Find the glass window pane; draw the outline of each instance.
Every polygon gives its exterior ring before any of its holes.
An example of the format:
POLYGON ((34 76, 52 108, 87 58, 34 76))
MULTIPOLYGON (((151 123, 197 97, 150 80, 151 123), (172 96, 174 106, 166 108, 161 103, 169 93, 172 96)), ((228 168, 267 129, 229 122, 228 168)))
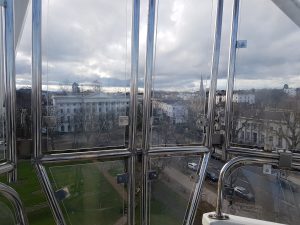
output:
POLYGON ((300 41, 300 28, 272 1, 245 0, 241 1, 239 30, 238 39, 248 41, 247 48, 239 49, 237 53, 235 84, 232 103, 233 107, 232 136, 231 141, 232 145, 246 147, 263 149, 266 151, 277 151, 284 150, 299 151, 299 124, 299 72, 300 66, 299 62, 300 54, 299 39, 300 41))
POLYGON ((150 224, 155 225, 166 224, 179 225, 183 224, 186 211, 191 194, 194 189, 196 177, 196 171, 200 165, 201 161, 201 156, 197 156, 189 155, 190 156, 167 157, 151 158, 150 164, 151 170, 155 170, 158 174, 158 179, 151 181, 150 188, 150 194, 151 198, 150 207, 150 224))
POLYGON ((95 162, 90 163, 66 165, 68 164, 55 165, 48 167, 48 175, 52 182, 53 188, 64 215, 66 222, 73 225, 96 224, 102 225, 117 224, 127 224, 127 192, 123 184, 118 184, 116 175, 124 173, 125 168, 124 165, 124 161, 95 162))
MULTIPOLYGON (((34 168, 32 165, 30 160, 20 160, 17 165, 18 171, 18 183, 7 184, 10 186, 16 190, 20 197, 24 207, 30 224, 35 225, 51 225, 55 224, 48 202, 41 187, 39 182, 34 168)), ((0 182, 7 183, 7 177, 4 175, 0 177, 0 182)), ((0 204, 3 203, 1 199, 0 204)))
POLYGON ((176 145, 203 144, 205 135, 206 103, 208 94, 207 87, 210 74, 210 70, 212 46, 212 19, 213 1, 173 1, 160 1, 158 9, 158 13, 156 49, 155 67, 153 80, 152 119, 152 146, 165 146, 176 145))
POLYGON ((127 1, 106 1, 102 0, 76 1, 72 0, 62 1, 52 0, 43 4, 43 96, 42 100, 43 112, 43 127, 42 131, 43 141, 43 150, 48 151, 113 146, 124 147, 127 140, 125 136, 127 123, 123 123, 119 121, 127 121, 126 117, 129 105, 129 88, 130 54, 131 4, 127 1))
POLYGON ((224 201, 223 207, 225 212, 236 215, 287 224, 299 224, 299 205, 300 201, 299 196, 300 185, 299 180, 299 173, 277 169, 273 167, 271 174, 264 174, 262 166, 243 166, 232 173, 230 177, 227 178, 226 186, 233 189, 233 195, 228 195, 224 201))

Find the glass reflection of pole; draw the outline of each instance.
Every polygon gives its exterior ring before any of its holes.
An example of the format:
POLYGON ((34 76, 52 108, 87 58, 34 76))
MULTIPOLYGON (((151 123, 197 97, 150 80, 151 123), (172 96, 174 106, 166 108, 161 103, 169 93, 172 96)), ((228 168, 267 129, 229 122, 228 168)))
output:
POLYGON ((3 9, 1 6, 0 11, 0 92, 1 90, 0 99, 0 120, 1 118, 0 125, 1 126, 0 129, 1 134, 0 137, 0 141, 4 144, 0 144, 1 151, 3 152, 3 159, 6 159, 5 151, 4 138, 5 129, 4 122, 5 113, 4 106, 4 101, 3 97, 5 96, 4 74, 4 50, 3 27, 4 29, 3 22, 3 9))
POLYGON ((151 222, 149 220, 150 216, 149 198, 148 175, 148 167, 149 165, 148 152, 150 145, 151 135, 150 137, 151 131, 151 107, 152 79, 154 64, 154 45, 155 29, 156 7, 156 0, 149 0, 148 17, 147 43, 146 58, 146 65, 144 90, 143 119, 143 132, 142 149, 143 153, 142 164, 142 175, 143 183, 142 188, 143 186, 142 193, 142 207, 141 224, 147 225, 151 222))
POLYGON ((128 219, 127 223, 131 225, 135 224, 135 170, 136 156, 137 118, 137 112, 138 100, 137 96, 138 92, 138 72, 139 66, 138 68, 139 58, 139 31, 140 9, 140 0, 133 0, 132 21, 132 26, 131 49, 131 72, 130 95, 129 122, 129 144, 128 148, 132 155, 129 157, 128 170, 129 174, 128 187, 128 200, 129 204, 128 211, 128 219))
POLYGON ((232 12, 232 13, 231 36, 229 54, 228 70, 227 75, 226 101, 225 106, 225 146, 223 156, 224 154, 225 159, 227 158, 226 151, 226 150, 230 145, 231 132, 230 129, 232 129, 231 123, 232 117, 232 100, 233 96, 234 80, 235 70, 236 56, 237 40, 239 12, 239 8, 240 0, 234 0, 232 12))
POLYGON ((219 65, 220 52, 221 38, 222 27, 223 7, 223 0, 218 0, 217 8, 217 12, 215 24, 214 44, 213 49, 212 64, 211 71, 210 88, 208 100, 208 111, 207 115, 208 119, 208 123, 207 132, 206 143, 205 145, 209 148, 213 147, 212 146, 212 137, 214 130, 214 122, 215 100, 217 84, 218 69, 219 65))
MULTIPOLYGON (((205 144, 211 151, 212 145, 212 137, 214 130, 214 122, 215 100, 216 92, 219 61, 220 53, 221 36, 222 26, 223 10, 223 6, 224 0, 218 0, 216 11, 215 30, 213 51, 212 62, 211 75, 210 88, 208 102, 208 130, 205 144)), ((194 222, 201 195, 202 188, 208 163, 210 157, 210 153, 205 153, 203 157, 202 163, 200 168, 197 172, 198 178, 198 182, 196 183, 195 190, 191 199, 190 203, 190 207, 187 212, 185 216, 185 224, 190 225, 194 224, 194 222)))
MULTIPOLYGON (((17 164, 16 139, 16 101, 15 68, 15 46, 14 41, 15 43, 14 28, 14 0, 7 0, 5 10, 5 58, 6 80, 6 127, 8 156, 8 160, 15 165, 17 164)), ((17 182, 17 170, 15 169, 8 174, 8 178, 9 182, 17 182)))

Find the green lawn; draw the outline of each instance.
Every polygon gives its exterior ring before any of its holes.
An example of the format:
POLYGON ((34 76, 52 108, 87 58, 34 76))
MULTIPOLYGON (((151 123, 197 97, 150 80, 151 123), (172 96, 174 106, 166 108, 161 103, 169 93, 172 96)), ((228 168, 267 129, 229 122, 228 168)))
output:
POLYGON ((183 220, 188 201, 182 197, 162 182, 162 181, 158 180, 152 184, 151 203, 151 216, 150 214, 151 225, 162 225, 160 224, 169 225, 181 225, 183 220))
MULTIPOLYGON (((51 225, 55 224, 51 212, 49 208, 45 197, 42 191, 35 172, 31 164, 30 159, 25 161, 19 161, 18 166, 18 182, 15 184, 10 184, 10 186, 16 190, 19 194, 26 210, 28 218, 30 225, 51 225)), ((7 182, 6 176, 1 176, 0 180, 4 183, 8 183, 7 182)))
POLYGON ((122 199, 112 186, 101 173, 98 168, 96 163, 90 163, 90 164, 55 167, 50 168, 53 182, 57 189, 68 187, 70 193, 70 197, 62 201, 61 203, 64 210, 65 218, 74 225, 88 224, 107 225, 114 224, 123 214, 123 203, 122 199))
MULTIPOLYGON (((53 184, 54 191, 63 187, 68 187, 71 196, 60 203, 68 224, 77 225, 82 225, 86 224, 93 225, 107 225, 114 224, 123 214, 123 201, 119 194, 101 173, 97 165, 102 164, 107 162, 99 163, 88 163, 77 165, 65 165, 48 167, 47 170, 49 178, 53 184)), ((42 191, 35 172, 29 160, 25 161, 19 161, 18 166, 18 183, 10 185, 19 193, 26 209, 30 225, 54 225, 55 223, 45 197, 42 191)), ((162 182, 158 180, 153 183, 151 203, 151 225, 181 225, 185 210, 187 201, 162 182)), ((5 204, 0 204, 0 215, 1 224, 8 225, 14 224, 11 219, 11 214, 5 204)), ((113 176, 123 172, 119 164, 115 166, 108 166, 108 173, 113 176)), ((0 181, 6 183, 6 176, 1 176, 0 181)), ((0 198, 0 203, 6 202, 0 198)), ((138 208, 136 214, 140 214, 138 208)))

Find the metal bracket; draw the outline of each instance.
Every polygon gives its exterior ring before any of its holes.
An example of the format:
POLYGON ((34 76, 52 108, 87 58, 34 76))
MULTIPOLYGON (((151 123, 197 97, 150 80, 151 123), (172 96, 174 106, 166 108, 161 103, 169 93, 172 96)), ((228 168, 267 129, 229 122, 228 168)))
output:
POLYGON ((225 214, 220 215, 220 216, 216 214, 209 214, 208 217, 212 219, 221 220, 228 220, 229 218, 229 216, 227 215, 223 215, 225 214))
POLYGON ((148 175, 148 179, 151 180, 157 180, 158 179, 158 175, 157 171, 156 171, 152 170, 154 171, 149 171, 148 175))
POLYGON ((279 168, 286 169, 291 169, 292 167, 292 153, 290 152, 282 152, 281 154, 280 152, 279 159, 279 168))
POLYGON ((270 164, 263 164, 263 174, 266 174, 271 175, 272 173, 272 165, 270 164))
POLYGON ((120 184, 127 184, 128 182, 129 177, 128 173, 123 173, 125 174, 118 174, 117 177, 117 183, 120 184))
POLYGON ((70 193, 68 187, 63 187, 65 188, 62 188, 54 192, 56 198, 61 201, 69 197, 70 197, 70 193))
POLYGON ((247 48, 247 40, 237 40, 236 44, 236 48, 247 48))

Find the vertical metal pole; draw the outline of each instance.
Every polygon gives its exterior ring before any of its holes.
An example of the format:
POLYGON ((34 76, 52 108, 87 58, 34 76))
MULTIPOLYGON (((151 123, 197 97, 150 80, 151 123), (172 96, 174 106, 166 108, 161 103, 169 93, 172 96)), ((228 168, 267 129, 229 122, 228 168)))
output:
MULTIPOLYGON (((41 38, 42 32, 42 5, 41 0, 33 0, 32 5, 32 124, 34 159, 38 159, 42 155, 41 150, 41 122, 42 118, 41 107, 42 85, 42 42, 41 38)), ((40 164, 36 160, 35 167, 39 181, 44 191, 49 203, 52 212, 57 225, 65 225, 66 223, 64 219, 63 214, 57 201, 52 188, 50 181, 48 177, 45 168, 40 164)))
MULTIPOLYGON (((5 86, 4 81, 5 83, 4 75, 5 70, 4 55, 5 50, 4 45, 4 38, 3 33, 4 35, 3 12, 3 7, 0 7, 0 93, 0 114, 1 122, 0 120, 1 128, 0 132, 1 134, 1 139, 4 140, 5 136, 5 124, 4 120, 5 112, 4 105, 5 99, 4 101, 5 95, 5 86)), ((3 158, 6 159, 6 154, 7 156, 6 150, 4 147, 3 152, 3 158)))
POLYGON ((233 92, 234 84, 235 67, 236 59, 236 54, 237 40, 238 26, 239 12, 239 8, 240 0, 234 0, 233 5, 232 14, 231 35, 230 45, 229 58, 228 66, 227 83, 226 93, 225 114, 225 150, 224 148, 225 154, 224 153, 226 159, 226 150, 230 145, 230 137, 231 123, 232 115, 231 117, 232 105, 233 92))
POLYGON ((41 37, 42 29, 41 6, 41 0, 33 0, 32 5, 32 101, 32 124, 33 144, 34 158, 38 158, 41 154, 41 116, 42 118, 41 111, 41 99, 42 91, 41 93, 42 81, 42 57, 41 53, 42 45, 41 37))
POLYGON ((132 153, 129 159, 128 169, 129 171, 128 194, 128 200, 129 204, 128 209, 128 225, 135 225, 135 174, 136 152, 136 136, 137 114, 137 109, 138 101, 137 97, 138 89, 138 74, 139 52, 139 31, 140 9, 140 0, 133 0, 132 24, 131 55, 131 75, 130 94, 130 98, 129 121, 130 121, 129 128, 129 150, 132 153))
POLYGON ((144 87, 143 110, 143 127, 142 150, 143 154, 142 163, 142 178, 143 182, 142 193, 142 199, 141 222, 142 225, 149 225, 149 206, 148 173, 148 152, 150 143, 151 115, 150 116, 151 110, 151 102, 152 82, 152 78, 154 62, 154 39, 155 29, 156 7, 156 0, 149 0, 148 17, 147 39, 146 62, 146 67, 144 81, 144 87))
POLYGON ((198 175, 198 180, 195 187, 194 193, 191 200, 189 207, 187 211, 187 214, 185 218, 185 225, 193 225, 197 211, 198 206, 201 198, 201 194, 203 185, 203 182, 205 178, 206 170, 210 156, 210 151, 209 153, 205 153, 202 162, 201 167, 197 175, 198 175))
MULTIPOLYGON (((216 15, 215 28, 214 42, 213 51, 212 61, 211 76, 210 88, 208 102, 208 129, 206 141, 206 146, 210 149, 212 146, 212 139, 214 124, 215 97, 216 92, 218 71, 220 53, 221 35, 222 28, 223 6, 223 0, 218 0, 216 15)), ((187 213, 185 224, 188 225, 192 225, 194 221, 196 215, 198 204, 199 204, 203 181, 205 177, 205 173, 210 155, 209 153, 206 153, 203 158, 202 164, 198 174, 199 180, 195 188, 190 205, 190 207, 187 213)))
POLYGON ((58 203, 51 185, 51 183, 47 175, 47 173, 44 167, 44 166, 37 162, 35 164, 35 169, 40 183, 48 200, 52 212, 56 223, 58 225, 66 225, 66 223, 64 219, 63 214, 58 203))
POLYGON ((212 63, 211 74, 210 88, 208 100, 208 130, 206 140, 206 146, 209 148, 213 147, 212 146, 212 137, 214 129, 214 119, 215 101, 217 82, 218 70, 220 53, 221 35, 222 27, 223 5, 223 1, 225 0, 218 0, 217 7, 217 12, 215 24, 214 44, 213 49, 212 63))
MULTIPOLYGON (((5 10, 5 52, 6 86, 6 134, 8 154, 8 160, 15 165, 17 164, 16 138, 16 117, 15 119, 16 111, 16 87, 15 82, 16 78, 15 71, 15 63, 14 26, 14 0, 7 0, 5 10)), ((17 178, 17 170, 15 169, 8 174, 8 182, 16 182, 17 178)))

